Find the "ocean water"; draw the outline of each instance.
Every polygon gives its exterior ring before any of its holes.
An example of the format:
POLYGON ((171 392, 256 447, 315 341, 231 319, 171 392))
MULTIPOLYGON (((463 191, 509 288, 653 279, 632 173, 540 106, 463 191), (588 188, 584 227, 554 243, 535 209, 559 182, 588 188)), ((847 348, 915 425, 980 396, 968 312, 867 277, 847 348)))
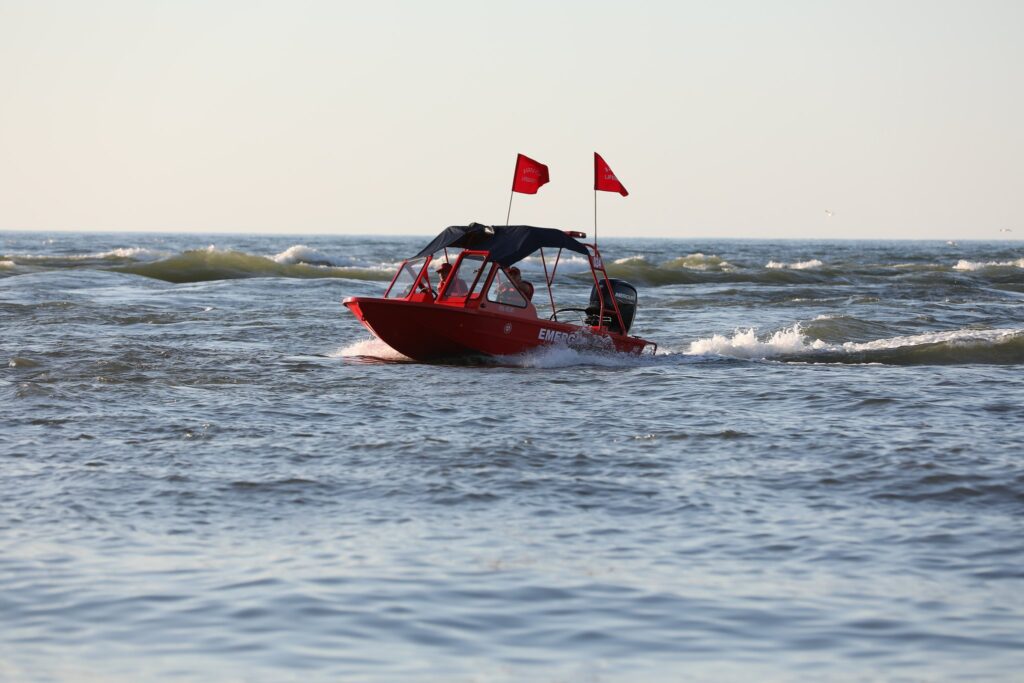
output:
MULTIPOLYGON (((612 274, 636 284, 641 302, 633 332, 659 343, 657 356, 636 358, 558 348, 485 362, 410 363, 371 337, 339 303, 344 296, 381 294, 395 264, 432 237, 4 233, 0 241, 0 681, 340 681, 1019 680, 1024 666, 1024 245, 1012 242, 757 241, 609 239, 601 247, 612 274)), ((568 278, 565 305, 586 300, 587 282, 568 278)))

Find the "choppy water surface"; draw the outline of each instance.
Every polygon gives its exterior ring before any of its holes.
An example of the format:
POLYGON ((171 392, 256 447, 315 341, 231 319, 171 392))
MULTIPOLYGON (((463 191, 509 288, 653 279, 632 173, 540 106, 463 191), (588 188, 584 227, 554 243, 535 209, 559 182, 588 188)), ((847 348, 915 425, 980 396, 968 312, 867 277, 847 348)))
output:
MULTIPOLYGON (((1019 678, 1024 657, 1024 250, 1019 243, 823 242, 608 240, 602 247, 613 274, 639 286, 641 308, 633 331, 660 343, 658 357, 638 359, 554 349, 490 363, 428 364, 396 362, 338 303, 343 296, 380 294, 394 264, 430 238, 0 233, 0 654, 0 681, 136 680, 609 681, 1019 678)), ((582 303, 589 289, 582 279, 567 290, 582 303)))

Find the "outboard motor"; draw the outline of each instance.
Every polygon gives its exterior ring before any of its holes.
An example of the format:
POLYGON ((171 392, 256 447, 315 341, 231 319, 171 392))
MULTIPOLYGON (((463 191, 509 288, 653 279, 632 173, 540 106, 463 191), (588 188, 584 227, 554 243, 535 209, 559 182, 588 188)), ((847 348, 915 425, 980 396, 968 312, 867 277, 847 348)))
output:
POLYGON ((628 334, 634 317, 637 305, 637 289, 627 282, 616 279, 606 280, 602 279, 592 288, 589 304, 586 310, 588 325, 596 326, 600 324, 606 325, 612 333, 628 334), (620 331, 617 318, 607 287, 610 281, 625 329, 620 331), (603 321, 599 320, 601 309, 601 298, 598 287, 604 296, 605 305, 603 321))

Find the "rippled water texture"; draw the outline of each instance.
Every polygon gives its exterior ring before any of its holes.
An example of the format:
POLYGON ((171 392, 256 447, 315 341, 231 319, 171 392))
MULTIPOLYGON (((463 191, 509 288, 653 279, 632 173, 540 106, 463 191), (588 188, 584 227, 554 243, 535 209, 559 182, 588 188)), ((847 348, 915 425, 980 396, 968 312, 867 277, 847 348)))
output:
MULTIPOLYGON (((0 659, 1 681, 335 681, 1019 680, 1024 663, 1024 251, 1018 243, 608 240, 602 247, 613 274, 638 286, 641 305, 634 332, 659 343, 658 356, 640 359, 553 348, 519 357, 436 365, 407 362, 376 341, 338 304, 344 296, 380 294, 395 264, 431 238, 0 233, 0 659)), ((587 299, 587 281, 569 277, 566 304, 587 299)))

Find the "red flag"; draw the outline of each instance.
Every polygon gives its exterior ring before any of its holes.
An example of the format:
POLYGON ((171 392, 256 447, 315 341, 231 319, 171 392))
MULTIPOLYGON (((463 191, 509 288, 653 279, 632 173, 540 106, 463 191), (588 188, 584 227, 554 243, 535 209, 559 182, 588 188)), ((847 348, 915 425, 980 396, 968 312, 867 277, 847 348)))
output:
POLYGON ((595 152, 594 157, 594 170, 595 174, 594 187, 595 191, 602 191, 617 192, 624 196, 628 196, 628 192, 626 189, 616 177, 612 170, 599 154, 595 152))
POLYGON ((547 166, 518 153, 512 191, 527 194, 536 194, 540 186, 549 182, 549 175, 547 166))

